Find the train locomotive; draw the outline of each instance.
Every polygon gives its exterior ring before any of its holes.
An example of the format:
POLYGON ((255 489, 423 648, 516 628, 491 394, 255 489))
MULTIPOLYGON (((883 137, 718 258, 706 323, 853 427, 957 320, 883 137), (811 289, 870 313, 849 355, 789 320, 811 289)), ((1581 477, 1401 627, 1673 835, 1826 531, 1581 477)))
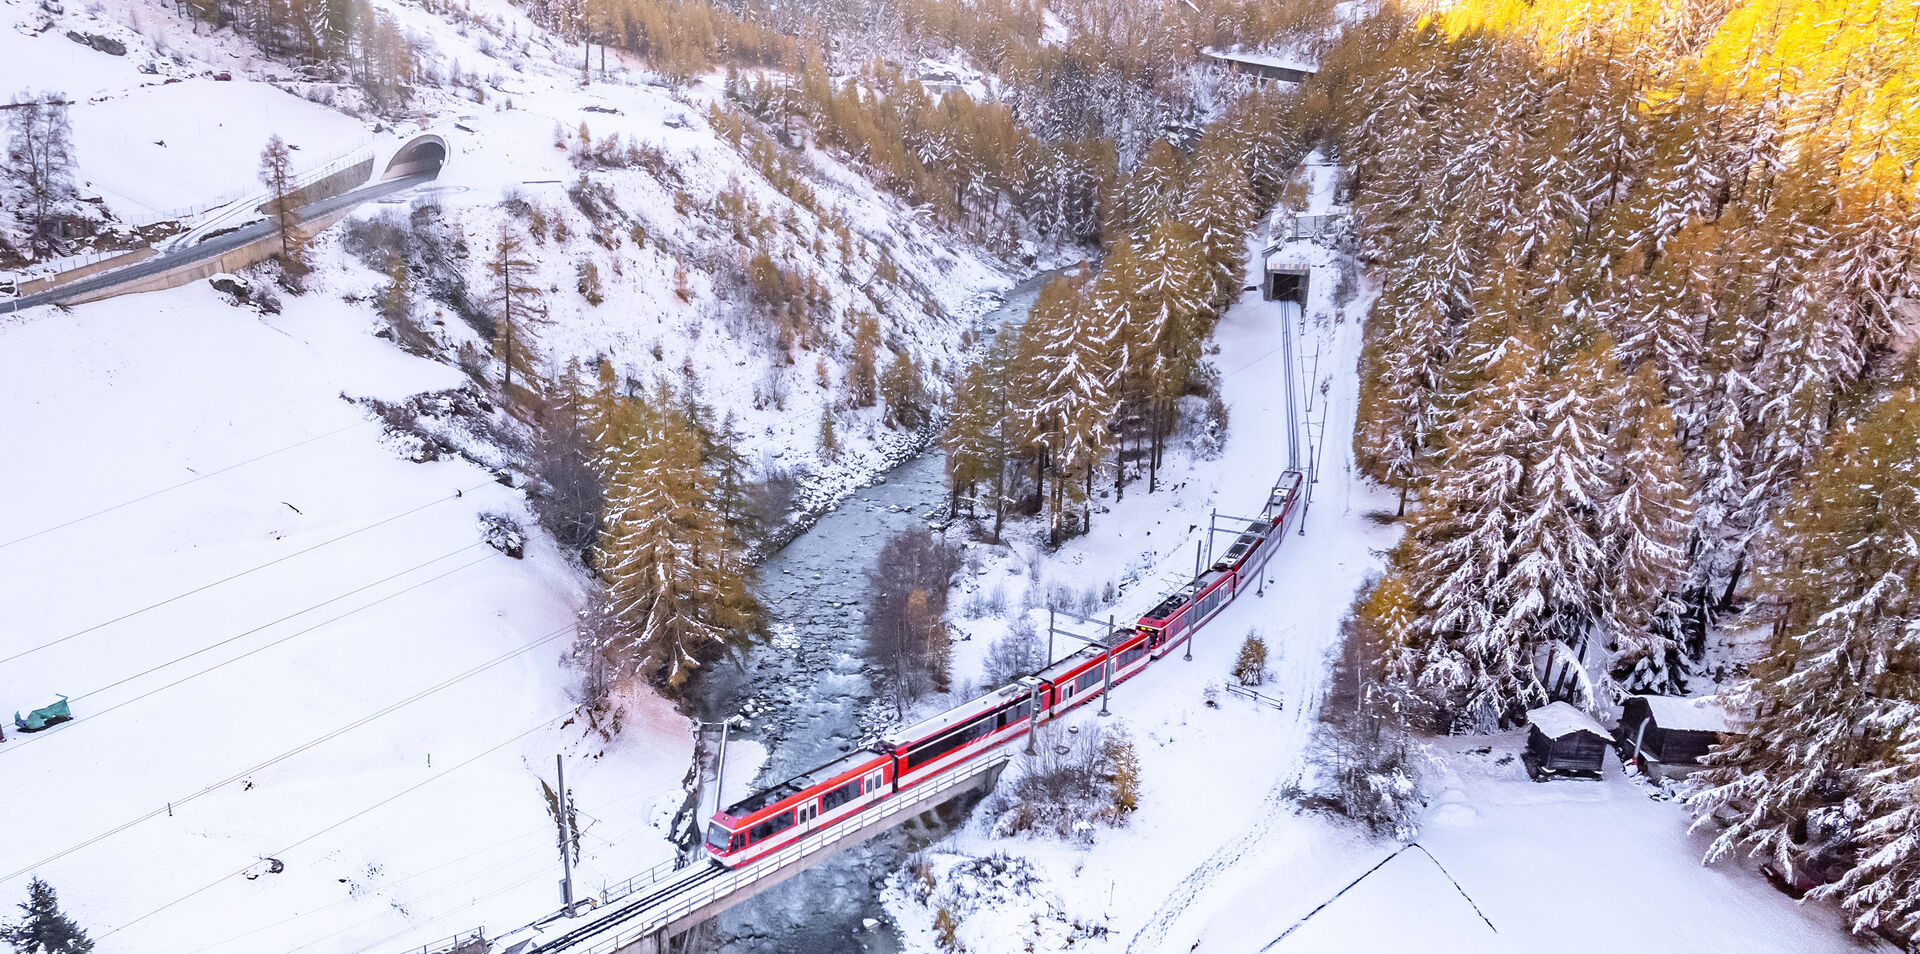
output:
POLYGON ((704 846, 714 861, 731 868, 749 863, 912 787, 940 776, 1099 695, 1102 688, 1124 682, 1176 649, 1255 581, 1299 512, 1303 474, 1288 469, 1270 491, 1262 512, 1203 574, 1166 597, 1131 627, 1114 629, 1102 645, 1090 645, 1008 685, 931 718, 893 732, 877 742, 732 803, 712 816, 704 846))

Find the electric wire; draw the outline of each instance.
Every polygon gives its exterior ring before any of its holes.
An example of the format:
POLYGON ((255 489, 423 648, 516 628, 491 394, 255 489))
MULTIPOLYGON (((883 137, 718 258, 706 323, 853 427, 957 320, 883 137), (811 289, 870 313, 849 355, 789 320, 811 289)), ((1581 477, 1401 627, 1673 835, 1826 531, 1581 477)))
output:
MULTIPOLYGON (((315 916, 359 899, 350 895, 335 900, 317 908, 287 916, 278 921, 257 927, 195 949, 187 954, 203 954, 267 931, 315 916)), ((489 853, 505 846, 538 835, 550 833, 550 829, 545 826, 525 831, 488 846, 400 878, 383 882, 383 887, 405 884, 455 864, 489 853)), ((517 863, 531 854, 524 852, 510 857, 510 862, 517 863)), ((420 897, 433 897, 438 891, 420 897)), ((368 922, 356 922, 355 927, 368 922)), ((497 870, 498 865, 485 871, 497 870)))
MULTIPOLYGON (((474 542, 442 554, 426 561, 369 582, 356 588, 252 628, 201 648, 96 688, 73 696, 73 701, 81 701, 182 662, 342 600, 465 552, 484 545, 480 542, 474 542)), ((377 604, 369 603, 354 612, 377 604)), ((328 622, 345 618, 344 614, 328 622)))
MULTIPOLYGON (((382 881, 382 888, 411 882, 465 861, 496 851, 508 845, 538 836, 553 837, 553 827, 543 824, 453 859, 449 859, 399 878, 382 881)), ((510 866, 526 863, 531 859, 546 855, 553 850, 552 844, 543 844, 532 850, 523 850, 499 862, 423 894, 411 897, 409 905, 444 895, 449 890, 510 866)), ((196 949, 188 954, 202 954, 275 928, 307 919, 359 899, 350 896, 338 899, 319 908, 295 914, 274 922, 196 949)), ((603 804, 599 810, 610 814, 619 807, 681 789, 678 784, 668 784, 637 793, 631 793, 603 804)), ((304 948, 390 916, 390 911, 383 912, 302 944, 304 948)), ((655 827, 650 820, 642 819, 637 826, 624 827, 615 833, 617 839, 623 839, 655 827)), ((431 920, 412 924, 401 933, 408 933, 427 923, 431 923, 472 907, 468 902, 431 920)), ((612 845, 614 841, 584 829, 581 834, 612 845)), ((580 815, 599 821, 598 817, 582 810, 580 815)), ((546 877, 544 871, 533 877, 546 877)))
POLYGON ((382 718, 423 699, 549 643, 574 628, 574 624, 568 624, 552 632, 389 705, 204 787, 179 799, 172 800, 162 807, 123 822, 0 877, 0 882, 9 881, 126 831, 144 822, 169 813, 171 809, 186 804, 382 718))
POLYGON ((73 518, 61 523, 0 543, 0 550, 44 535, 124 508, 182 488, 197 482, 246 466, 371 423, 373 419, 365 419, 331 431, 326 432, 257 456, 121 502, 105 508, 73 518))
POLYGON ((276 565, 423 511, 462 497, 467 493, 485 486, 493 481, 484 481, 445 496, 286 555, 233 574, 55 639, 0 659, 0 665, 25 657, 120 622, 276 565))
MULTIPOLYGON (((17 752, 33 744, 71 732, 83 726, 95 724, 99 718, 237 662, 250 658, 263 652, 367 610, 385 603, 390 600, 454 575, 489 560, 488 554, 386 595, 309 627, 293 632, 241 654, 228 659, 102 709, 88 714, 87 718, 68 723, 49 732, 22 739, 16 744, 0 751, 0 757, 17 752)), ((104 690, 166 667, 172 663, 167 663, 127 678, 95 692, 104 690)), ((482 544, 475 544, 454 553, 458 553, 482 544)), ((427 563, 431 564, 447 557, 444 556, 427 563)), ((263 626, 248 632, 257 632, 263 626)), ((403 575, 410 570, 395 575, 403 575)))
MULTIPOLYGON (((543 720, 507 739, 461 762, 397 792, 269 854, 273 857, 290 854, 293 850, 379 809, 452 773, 460 770, 542 729, 558 722, 568 714, 564 711, 543 720)), ((243 874, 254 865, 250 864, 101 933, 100 940, 109 937, 194 897, 233 877, 243 874)), ((571 628, 571 624, 542 639, 497 661, 502 661, 552 639, 571 628)))

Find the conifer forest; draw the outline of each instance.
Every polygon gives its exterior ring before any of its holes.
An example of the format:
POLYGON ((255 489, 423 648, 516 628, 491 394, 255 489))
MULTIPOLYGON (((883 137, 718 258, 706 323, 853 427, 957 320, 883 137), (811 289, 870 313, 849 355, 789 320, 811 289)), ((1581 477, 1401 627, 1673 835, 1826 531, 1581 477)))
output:
POLYGON ((777 952, 1624 949, 1920 950, 1920 0, 103 0, 0 3, 0 436, 0 707, 0 770, 15 803, 0 825, 0 943, 19 954, 224 953, 561 954, 648 924, 619 950, 777 952), (1598 933, 1564 932, 1573 896, 1607 912, 1598 933), (698 888, 699 923, 641 908, 698 888), (1638 937, 1619 910, 1658 907, 1638 937))

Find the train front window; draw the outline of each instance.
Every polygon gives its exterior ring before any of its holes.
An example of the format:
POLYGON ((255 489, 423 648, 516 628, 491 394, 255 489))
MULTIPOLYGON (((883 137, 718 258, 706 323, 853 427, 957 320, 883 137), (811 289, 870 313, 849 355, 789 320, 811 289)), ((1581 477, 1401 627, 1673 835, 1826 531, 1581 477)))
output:
POLYGON ((708 847, 718 852, 728 852, 732 833, 718 822, 710 823, 706 842, 708 847))

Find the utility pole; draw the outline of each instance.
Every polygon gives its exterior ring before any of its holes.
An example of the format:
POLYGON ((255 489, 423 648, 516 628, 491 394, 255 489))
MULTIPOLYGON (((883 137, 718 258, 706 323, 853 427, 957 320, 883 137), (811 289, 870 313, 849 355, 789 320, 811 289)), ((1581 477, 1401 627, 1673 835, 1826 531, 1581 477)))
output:
POLYGON ((1114 667, 1113 662, 1113 654, 1119 644, 1119 640, 1114 639, 1114 627, 1115 617, 1110 615, 1107 624, 1107 634, 1108 650, 1103 662, 1104 676, 1104 683, 1101 694, 1101 708, 1098 715, 1103 716, 1109 716, 1108 699, 1111 690, 1114 667))
POLYGON ((1026 742, 1025 754, 1031 756, 1036 754, 1036 738, 1042 715, 1040 707, 1040 683, 1036 679, 1030 692, 1029 709, 1029 723, 1026 742))
POLYGON ((555 804, 559 835, 559 847, 563 868, 563 878, 561 882, 563 901, 563 910, 566 916, 572 917, 575 909, 573 885, 571 871, 571 823, 568 794, 564 781, 564 756, 556 752, 557 791, 555 804))
POLYGON ((722 720, 721 725, 722 730, 720 745, 718 751, 714 785, 715 793, 715 813, 721 812, 725 808, 724 797, 724 767, 730 732, 730 720, 722 720))
MULTIPOLYGON (((1056 631, 1071 640, 1102 648, 1106 653, 1103 657, 1103 681, 1101 691, 1102 706, 1100 715, 1110 715, 1107 699, 1112 686, 1113 668, 1113 652, 1123 640, 1115 640, 1114 635, 1115 616, 1109 615, 1104 633, 1099 639, 1093 639, 1070 630, 1056 629, 1053 610, 1049 610, 1049 640, 1056 631)), ((1099 627, 1100 621, 1061 610, 1059 614, 1077 622, 1099 627)))

